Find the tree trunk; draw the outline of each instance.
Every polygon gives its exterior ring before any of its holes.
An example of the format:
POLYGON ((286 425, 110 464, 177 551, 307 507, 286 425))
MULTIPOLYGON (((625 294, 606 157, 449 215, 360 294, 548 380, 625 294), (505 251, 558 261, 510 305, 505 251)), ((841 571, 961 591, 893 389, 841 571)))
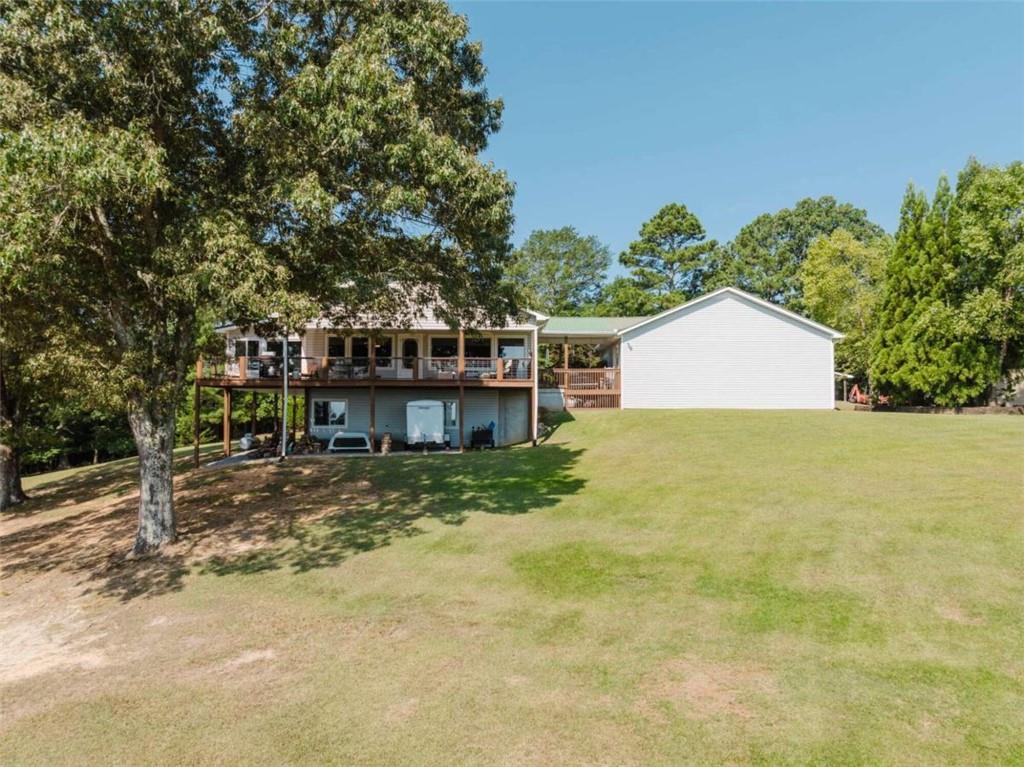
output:
POLYGON ((175 419, 173 407, 153 407, 138 406, 130 408, 129 419, 138 453, 140 481, 139 522, 137 534, 132 554, 138 556, 153 552, 163 544, 173 542, 176 536, 176 527, 173 496, 173 443, 175 419))
POLYGON ((11 363, 11 355, 6 354, 4 348, 0 345, 0 440, 7 439, 11 444, 0 441, 0 512, 5 511, 12 507, 25 501, 26 497, 22 487, 19 456, 15 445, 21 419, 21 410, 16 393, 17 389, 11 387, 8 367, 11 363))
POLYGON ((1004 383, 1004 379, 1008 374, 1004 369, 1006 365, 1006 360, 1009 349, 1009 339, 1004 337, 1000 346, 999 363, 999 380, 989 388, 988 404, 991 406, 997 406, 1001 404, 999 395, 1001 394, 1000 388, 1004 383))
POLYGON ((22 487, 20 468, 20 463, 16 452, 10 445, 0 444, 0 511, 5 511, 25 501, 26 497, 22 487))

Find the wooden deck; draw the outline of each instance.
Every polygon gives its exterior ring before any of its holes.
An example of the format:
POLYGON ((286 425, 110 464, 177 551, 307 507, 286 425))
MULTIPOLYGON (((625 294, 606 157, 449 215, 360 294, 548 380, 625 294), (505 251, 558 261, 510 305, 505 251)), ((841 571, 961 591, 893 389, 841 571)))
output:
MULTIPOLYGON (((296 357, 289 360, 289 386, 295 388, 379 387, 386 388, 487 387, 530 388, 534 385, 532 361, 527 359, 481 358, 385 358, 296 357)), ((201 386, 242 389, 276 389, 282 387, 282 359, 274 357, 239 358, 202 361, 197 371, 197 380, 201 386)))
POLYGON ((543 371, 541 385, 559 389, 562 393, 564 403, 567 410, 578 409, 617 409, 621 407, 621 370, 617 368, 555 368, 543 371))

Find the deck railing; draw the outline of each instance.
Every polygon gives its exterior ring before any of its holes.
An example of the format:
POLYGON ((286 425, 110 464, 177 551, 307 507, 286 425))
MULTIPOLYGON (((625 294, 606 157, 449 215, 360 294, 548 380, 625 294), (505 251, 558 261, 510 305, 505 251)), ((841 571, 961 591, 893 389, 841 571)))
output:
POLYGON ((619 408, 621 400, 621 371, 617 368, 552 368, 541 372, 541 387, 561 389, 563 401, 567 409, 588 408, 619 408))
POLYGON ((617 392, 620 388, 620 372, 619 368, 567 369, 556 369, 544 370, 543 382, 552 387, 579 391, 592 390, 612 390, 617 392))
MULTIPOLYGON (((532 360, 525 358, 464 358, 461 367, 457 357, 330 357, 295 356, 288 359, 289 378, 295 380, 339 381, 378 380, 495 381, 530 381, 532 373, 532 360)), ((265 355, 258 357, 205 358, 201 364, 200 378, 236 380, 240 382, 263 380, 281 380, 284 364, 283 358, 274 355, 265 355)))

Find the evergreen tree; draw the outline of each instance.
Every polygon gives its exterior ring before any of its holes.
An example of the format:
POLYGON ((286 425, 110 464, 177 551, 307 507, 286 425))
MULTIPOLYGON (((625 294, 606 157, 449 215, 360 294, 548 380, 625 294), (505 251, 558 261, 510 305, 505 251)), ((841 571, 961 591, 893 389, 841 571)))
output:
POLYGON ((673 203, 665 206, 641 227, 639 238, 630 244, 627 250, 620 255, 620 263, 630 269, 632 281, 636 287, 655 297, 658 309, 665 309, 699 295, 702 291, 702 279, 707 267, 706 259, 717 247, 717 241, 706 239, 706 233, 699 219, 682 204, 673 203))
POLYGON ((930 207, 925 195, 910 186, 905 197, 893 255, 886 276, 886 286, 876 322, 878 328, 872 360, 872 375, 879 387, 906 401, 945 406, 960 406, 970 403, 986 390, 996 361, 990 350, 973 337, 963 334, 958 319, 958 253, 951 213, 953 206, 953 195, 947 179, 942 176, 930 207))

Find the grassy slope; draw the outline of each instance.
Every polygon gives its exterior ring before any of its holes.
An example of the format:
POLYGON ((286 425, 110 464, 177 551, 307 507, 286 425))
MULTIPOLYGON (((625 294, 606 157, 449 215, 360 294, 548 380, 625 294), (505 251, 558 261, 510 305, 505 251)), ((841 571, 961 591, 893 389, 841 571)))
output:
MULTIPOLYGON (((37 674, 2 690, 18 714, 0 725, 0 764, 271 764, 646 764, 707 763, 770 764, 1024 764, 1024 475, 1024 419, 835 413, 628 412, 579 414, 542 447, 471 455, 304 462, 188 475, 181 480, 195 508, 268 509, 291 520, 252 550, 177 562, 174 578, 138 578, 131 588, 88 572, 95 562, 49 568, 45 543, 18 550, 18 566, 0 583, 8 600, 30 593, 31 579, 65 577, 91 584, 80 606, 99 660, 37 674), (339 511, 317 522, 303 519, 320 507, 339 511)), ((41 518, 67 519, 68 510, 33 501, 41 518)))

